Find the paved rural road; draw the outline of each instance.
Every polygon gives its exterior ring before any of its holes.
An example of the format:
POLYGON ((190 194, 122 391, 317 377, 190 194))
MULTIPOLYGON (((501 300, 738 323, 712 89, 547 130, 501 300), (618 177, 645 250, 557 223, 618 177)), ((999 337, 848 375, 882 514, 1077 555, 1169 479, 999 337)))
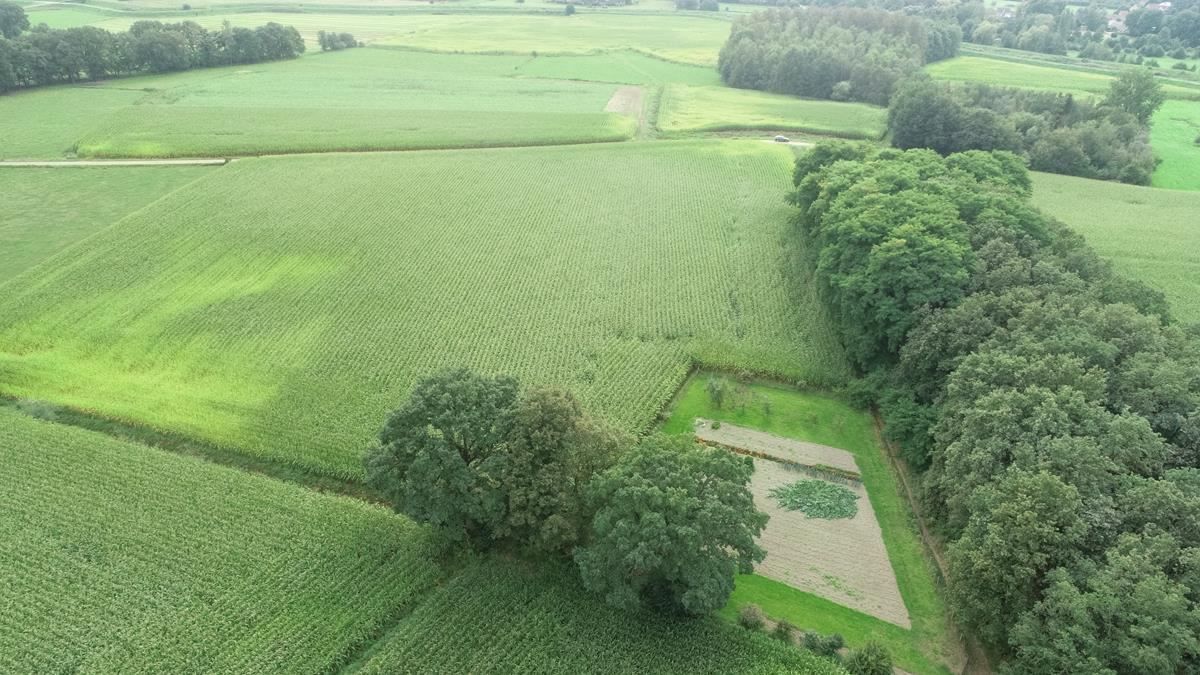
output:
POLYGON ((230 160, 223 158, 203 158, 201 159, 172 159, 150 160, 71 160, 49 161, 0 161, 0 167, 21 168, 52 168, 87 167, 142 166, 217 166, 226 164, 230 160))

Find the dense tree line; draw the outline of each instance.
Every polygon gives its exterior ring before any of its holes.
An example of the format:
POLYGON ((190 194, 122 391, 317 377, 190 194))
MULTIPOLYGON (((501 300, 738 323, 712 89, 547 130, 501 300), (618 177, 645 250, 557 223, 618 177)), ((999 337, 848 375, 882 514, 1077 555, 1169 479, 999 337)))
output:
POLYGON ((1198 673, 1200 659, 1200 329, 1173 324, 1162 295, 1113 272, 1077 235, 1030 206, 1031 181, 1020 157, 1010 153, 973 151, 942 157, 929 150, 901 151, 840 143, 819 146, 798 160, 792 201, 800 208, 799 229, 814 251, 820 292, 832 311, 850 357, 866 375, 855 395, 880 407, 890 437, 900 442, 910 463, 920 471, 926 511, 948 541, 949 599, 959 619, 1006 658, 1008 673, 1198 673))
POLYGON ((28 21, 19 6, 0 2, 0 30, 5 37, 0 38, 0 92, 57 83, 77 82, 146 73, 156 73, 293 58, 305 51, 303 40, 294 28, 272 23, 253 29, 226 27, 211 33, 193 22, 166 24, 156 21, 137 21, 125 33, 114 33, 90 26, 58 30, 47 28, 44 24, 27 31, 28 21))
POLYGON ((961 41, 958 26, 948 23, 937 23, 892 12, 849 8, 767 9, 738 19, 719 55, 718 67, 724 82, 734 87, 765 90, 804 97, 868 102, 886 106, 896 82, 918 71, 926 63, 956 55, 961 41))
POLYGON ((358 47, 362 45, 349 33, 328 32, 323 30, 318 32, 318 45, 322 51, 334 51, 358 47))
POLYGON ((938 83, 923 77, 911 79, 899 87, 889 107, 889 128, 893 145, 902 149, 929 148, 945 154, 974 150, 1006 150, 1024 155, 1033 170, 1148 185, 1157 163, 1149 142, 1149 120, 1164 100, 1160 86, 1147 71, 1128 71, 1113 83, 1110 94, 1100 103, 1076 99, 1073 95, 1014 89, 981 84, 938 83))
POLYGON ((691 438, 654 436, 639 441, 584 413, 571 393, 554 389, 522 389, 514 378, 479 376, 464 369, 442 372, 419 382, 407 402, 391 414, 377 444, 366 454, 367 481, 387 497, 397 511, 431 527, 447 539, 479 550, 504 546, 534 556, 574 558, 585 586, 620 607, 650 606, 674 612, 701 614, 720 608, 728 601, 736 572, 747 572, 766 555, 754 542, 768 518, 756 510, 747 485, 754 466, 748 458, 696 444, 691 438))

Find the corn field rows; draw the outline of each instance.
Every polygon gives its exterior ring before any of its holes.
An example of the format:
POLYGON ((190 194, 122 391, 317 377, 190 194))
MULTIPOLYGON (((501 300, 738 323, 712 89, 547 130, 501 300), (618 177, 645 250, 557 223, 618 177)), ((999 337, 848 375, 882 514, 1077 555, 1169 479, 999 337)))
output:
POLYGON ((97 411, 338 477, 359 477, 361 453, 416 379, 440 368, 463 365, 572 389, 589 408, 633 429, 646 429, 694 363, 759 372, 813 384, 837 384, 846 374, 844 359, 811 287, 787 283, 795 252, 786 245, 789 209, 780 199, 791 174, 788 150, 750 141, 627 145, 242 160, 220 169, 7 285, 0 311, 0 391, 97 411))
POLYGON ((430 560, 430 549, 418 529, 384 510, 191 459, 117 441, 89 432, 35 420, 0 408, 0 597, 0 673, 275 673, 324 672, 344 664, 437 581, 440 571, 430 560))
POLYGON ((491 560, 467 569, 433 593, 389 634, 358 673, 568 673, 575 672, 630 673, 803 673, 814 675, 844 672, 832 663, 774 640, 761 633, 753 633, 714 617, 673 623, 660 616, 634 615, 604 605, 601 599, 582 590, 570 567, 532 572, 518 563, 491 560))

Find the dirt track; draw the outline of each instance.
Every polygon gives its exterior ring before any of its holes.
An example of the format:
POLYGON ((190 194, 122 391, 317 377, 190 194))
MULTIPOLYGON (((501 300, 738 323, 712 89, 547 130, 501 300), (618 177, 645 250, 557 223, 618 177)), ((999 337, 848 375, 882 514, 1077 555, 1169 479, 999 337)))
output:
POLYGON ((47 161, 0 161, 0 167, 17 168, 76 168, 138 166, 142 167, 155 166, 220 166, 226 164, 230 160, 223 158, 202 158, 198 159, 169 159, 147 160, 69 160, 47 161))

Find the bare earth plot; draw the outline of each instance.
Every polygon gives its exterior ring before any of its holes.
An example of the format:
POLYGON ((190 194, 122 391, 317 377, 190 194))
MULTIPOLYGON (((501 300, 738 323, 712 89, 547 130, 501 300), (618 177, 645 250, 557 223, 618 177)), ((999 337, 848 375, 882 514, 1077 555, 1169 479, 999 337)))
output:
MULTIPOLYGON (((858 512, 853 518, 830 520, 809 517, 802 513, 783 509, 770 494, 771 490, 812 477, 780 462, 754 458, 755 472, 751 481, 751 489, 756 505, 771 517, 758 543, 767 551, 767 558, 754 570, 758 574, 905 628, 911 628, 911 622, 883 541, 880 527, 863 486, 853 482, 845 486, 858 495, 858 512)), ((705 420, 697 420, 696 434, 699 439, 785 459, 804 465, 823 465, 859 473, 853 455, 840 449, 792 440, 728 424, 714 430, 705 420)))

